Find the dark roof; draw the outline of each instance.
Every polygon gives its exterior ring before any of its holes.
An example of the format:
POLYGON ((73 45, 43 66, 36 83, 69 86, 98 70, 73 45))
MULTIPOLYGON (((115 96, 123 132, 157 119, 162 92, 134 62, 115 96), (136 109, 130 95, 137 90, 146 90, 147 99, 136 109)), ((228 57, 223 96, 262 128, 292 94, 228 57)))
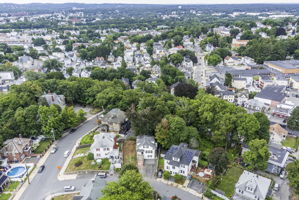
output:
POLYGON ((170 165, 179 166, 182 164, 187 165, 189 165, 192 160, 194 156, 199 156, 200 152, 200 151, 187 148, 187 144, 183 143, 182 142, 179 146, 177 145, 172 145, 165 155, 165 159, 170 161, 169 163, 170 165), (172 157, 179 158, 179 161, 174 161, 172 157))
POLYGON ((299 68, 299 60, 285 60, 281 61, 265 61, 264 65, 265 63, 265 65, 270 64, 275 65, 282 68, 289 69, 295 69, 299 68))
POLYGON ((249 70, 233 70, 227 71, 231 74, 233 75, 231 76, 248 76, 263 75, 269 75, 272 73, 269 70, 265 69, 253 69, 249 70))
POLYGON ((255 97, 265 99, 276 101, 280 102, 286 97, 284 93, 285 86, 278 86, 270 85, 261 90, 262 91, 255 96, 255 97))
POLYGON ((0 172, 0 186, 1 186, 7 181, 8 177, 9 176, 7 176, 2 172, 0 172))

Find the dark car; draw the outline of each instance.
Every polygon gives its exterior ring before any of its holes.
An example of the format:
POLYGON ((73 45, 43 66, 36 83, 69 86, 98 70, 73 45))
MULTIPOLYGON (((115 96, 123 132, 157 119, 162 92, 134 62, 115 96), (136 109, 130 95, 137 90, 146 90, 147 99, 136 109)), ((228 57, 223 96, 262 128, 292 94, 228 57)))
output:
POLYGON ((42 173, 45 168, 45 165, 41 165, 38 170, 38 173, 42 173))
POLYGON ((76 128, 72 128, 70 131, 70 133, 72 133, 76 131, 76 128))

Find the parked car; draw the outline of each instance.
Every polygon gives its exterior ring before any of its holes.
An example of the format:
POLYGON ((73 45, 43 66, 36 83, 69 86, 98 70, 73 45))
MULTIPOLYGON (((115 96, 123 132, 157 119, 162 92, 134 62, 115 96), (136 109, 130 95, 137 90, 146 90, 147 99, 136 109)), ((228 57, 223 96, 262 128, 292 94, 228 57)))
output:
POLYGON ((285 178, 286 174, 285 170, 284 172, 283 170, 280 175, 280 178, 283 179, 285 178))
POLYGON ((42 173, 45 168, 45 165, 41 165, 38 170, 38 173, 42 173))
POLYGON ((107 173, 105 172, 100 172, 96 175, 99 176, 101 178, 107 178, 107 173))
POLYGON ((158 179, 159 178, 162 178, 163 174, 163 170, 160 169, 157 174, 158 179))
POLYGON ((274 191, 279 191, 280 187, 281 186, 277 183, 276 183, 273 188, 274 191))
POLYGON ((71 128, 70 133, 69 131, 70 134, 76 131, 76 128, 71 128))
POLYGON ((69 186, 71 185, 67 186, 64 186, 64 191, 66 192, 70 192, 75 191, 76 187, 75 189, 75 186, 69 186))
POLYGON ((53 154, 57 151, 58 147, 57 146, 53 146, 50 153, 53 154))
POLYGON ((68 150, 64 152, 64 158, 67 158, 69 156, 70 152, 69 150, 68 150))

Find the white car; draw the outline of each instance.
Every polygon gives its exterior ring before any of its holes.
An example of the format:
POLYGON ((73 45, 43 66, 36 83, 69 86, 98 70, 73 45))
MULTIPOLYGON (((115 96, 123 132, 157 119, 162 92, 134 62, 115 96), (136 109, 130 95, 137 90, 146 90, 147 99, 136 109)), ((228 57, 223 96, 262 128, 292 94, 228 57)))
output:
POLYGON ((71 185, 67 186, 64 186, 64 191, 66 192, 70 192, 75 191, 76 187, 75 189, 75 186, 69 186, 71 185))
POLYGON ((70 152, 69 150, 68 150, 64 152, 64 158, 67 158, 69 156, 70 152))
POLYGON ((55 146, 53 146, 50 153, 53 154, 57 151, 57 147, 55 146))
POLYGON ((280 175, 280 178, 283 179, 285 178, 286 174, 285 170, 284 172, 283 170, 280 175))

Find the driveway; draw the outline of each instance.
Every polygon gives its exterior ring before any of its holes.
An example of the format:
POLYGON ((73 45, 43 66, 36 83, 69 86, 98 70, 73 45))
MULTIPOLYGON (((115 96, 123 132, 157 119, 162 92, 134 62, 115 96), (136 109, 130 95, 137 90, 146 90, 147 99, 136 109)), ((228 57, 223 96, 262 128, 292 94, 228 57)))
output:
POLYGON ((96 117, 94 117, 87 121, 74 132, 64 137, 57 141, 57 145, 58 149, 56 153, 49 156, 45 162, 45 170, 41 174, 37 174, 31 181, 31 184, 27 188, 22 195, 20 199, 23 200, 43 200, 47 195, 63 191, 63 187, 66 185, 74 185, 79 191, 83 185, 91 178, 87 176, 77 178, 76 180, 58 181, 57 176, 59 172, 58 166, 63 166, 66 159, 64 158, 63 153, 67 150, 71 150, 77 141, 82 135, 91 130, 97 126, 96 117))
POLYGON ((157 159, 148 159, 144 160, 143 166, 138 166, 139 169, 141 174, 145 177, 153 178, 155 175, 155 174, 157 167, 157 159))
POLYGON ((167 185, 161 182, 159 182, 152 178, 144 178, 146 181, 150 183, 150 184, 153 188, 156 191, 162 196, 168 197, 169 198, 175 195, 183 200, 199 200, 199 197, 197 197, 188 192, 185 191, 175 187, 167 185))

